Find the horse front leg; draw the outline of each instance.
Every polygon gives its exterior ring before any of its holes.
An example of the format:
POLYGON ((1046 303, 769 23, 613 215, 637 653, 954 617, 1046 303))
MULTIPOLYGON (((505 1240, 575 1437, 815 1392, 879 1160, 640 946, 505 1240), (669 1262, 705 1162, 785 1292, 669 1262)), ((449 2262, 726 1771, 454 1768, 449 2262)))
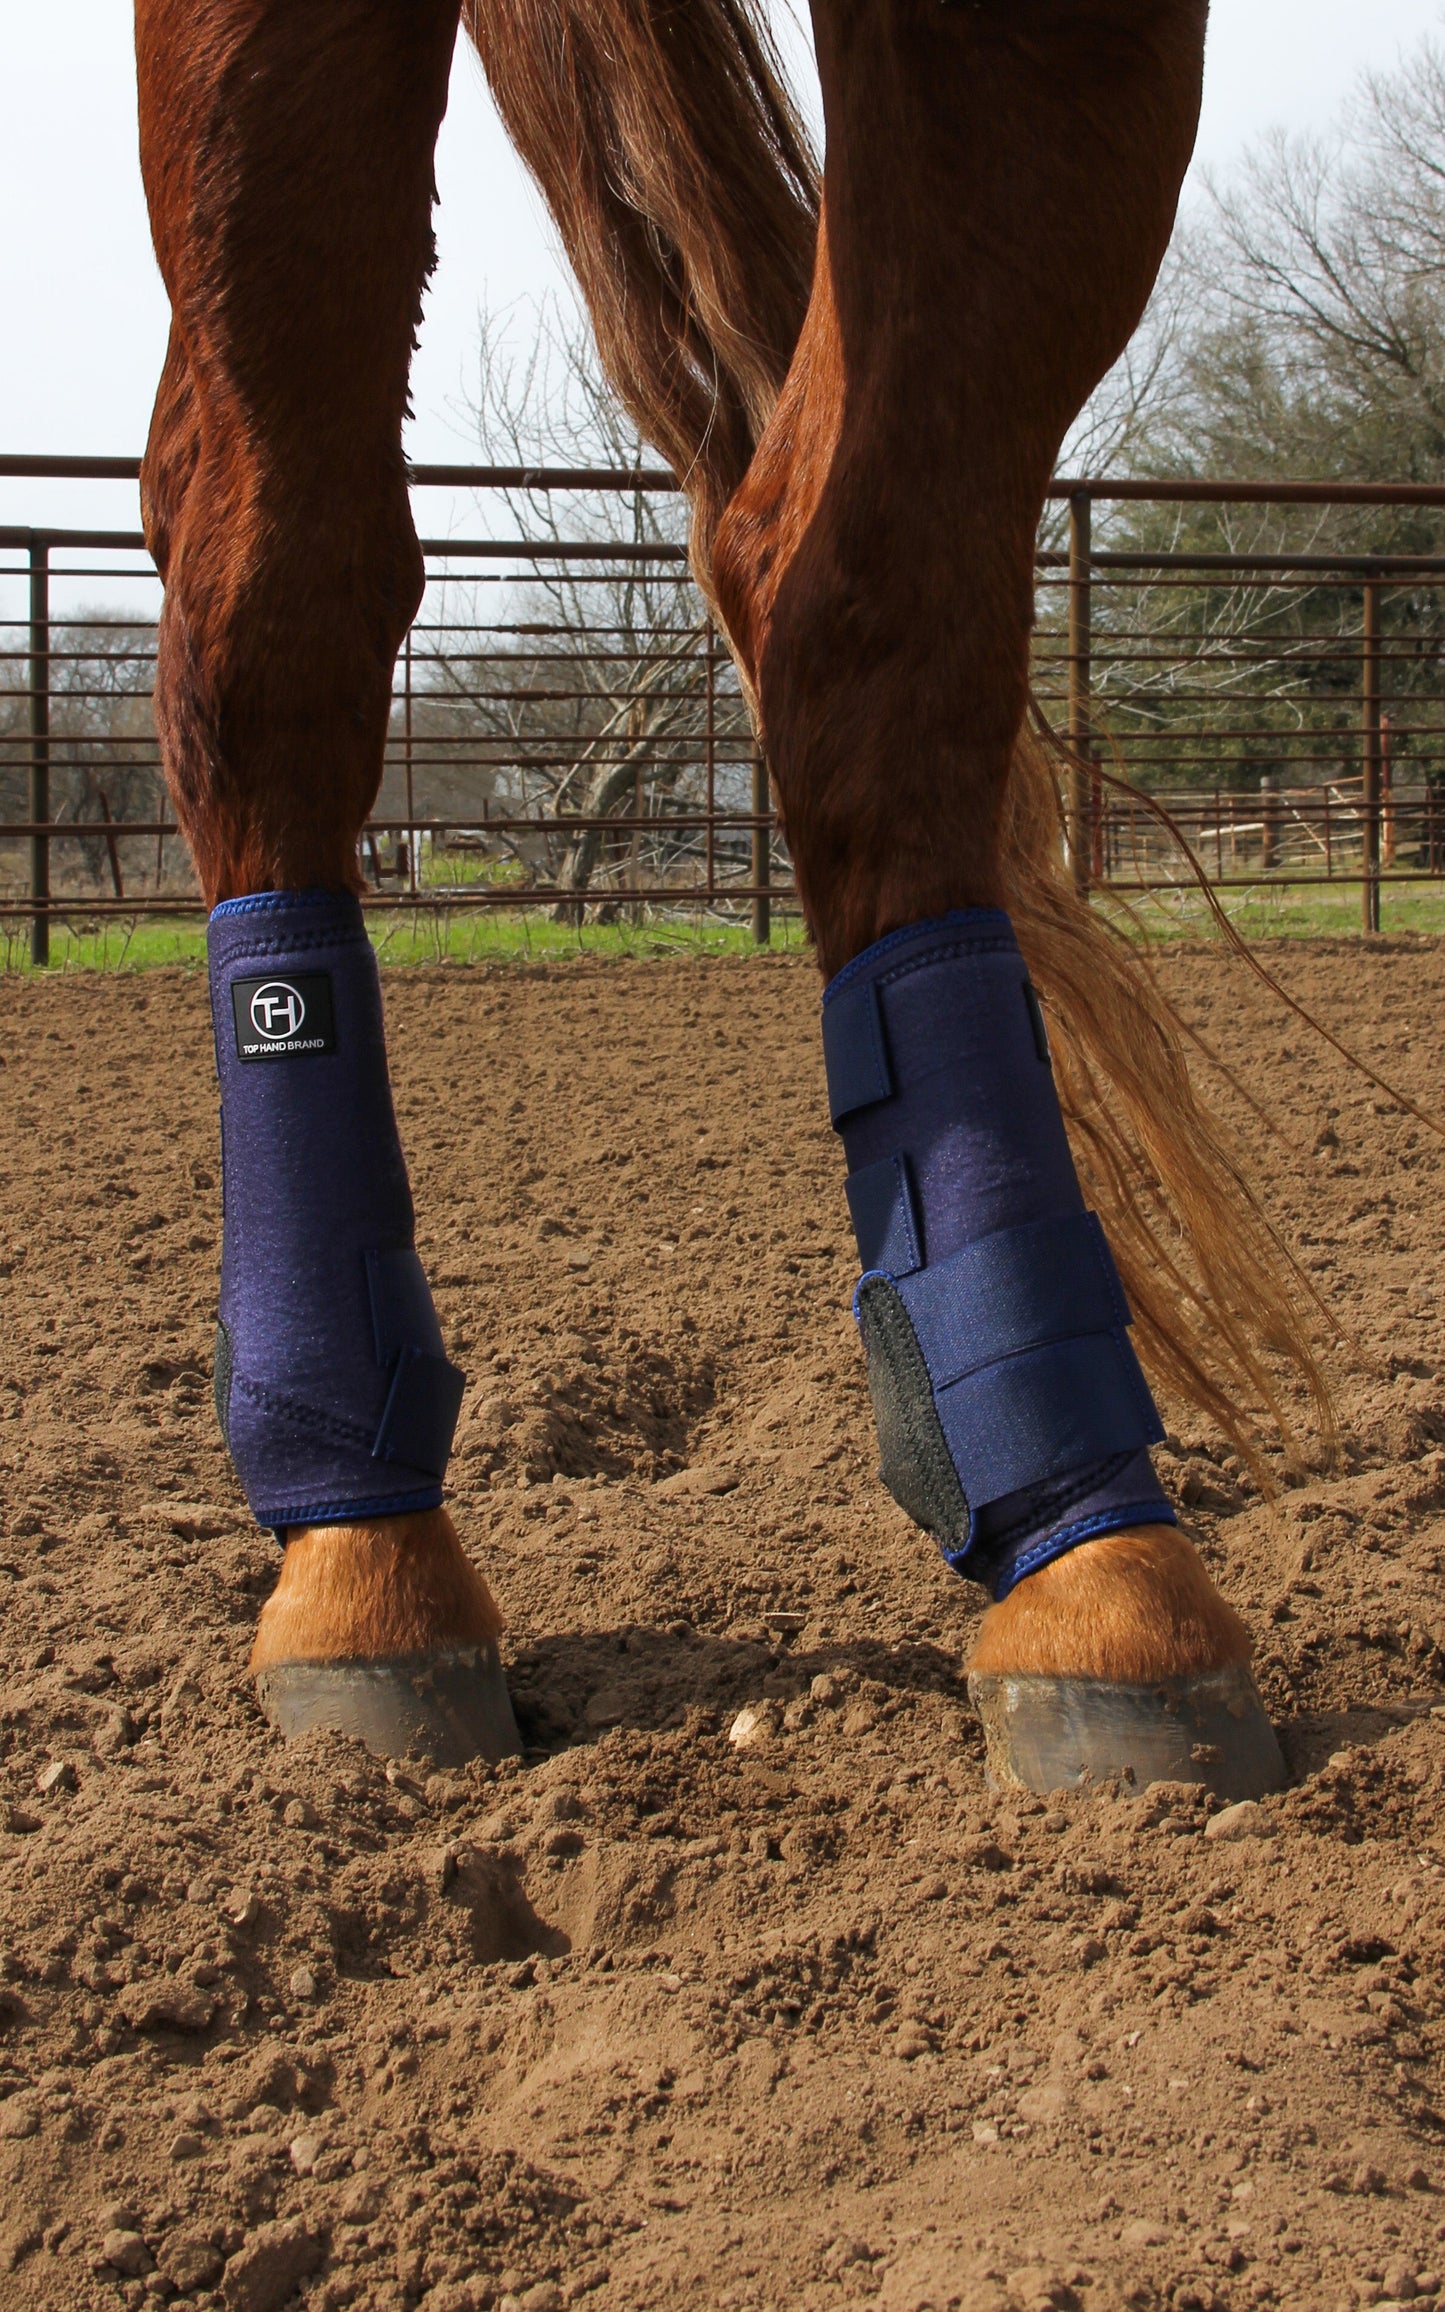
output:
POLYGON ((1234 1797, 1270 1786, 1282 1765, 1247 1669, 1249 1639, 1175 1526, 1148 1455, 1163 1431, 1128 1339, 1129 1314, 1103 1233, 1083 1203, 1052 1079, 1047 1036, 1007 914, 1001 830, 1027 693, 1034 541, 1049 473, 1066 428, 1137 322, 1165 248, 1197 118, 1206 0, 980 0, 813 0, 827 127, 824 216, 811 309, 782 399, 716 542, 718 594, 752 679, 803 900, 827 978, 823 1022, 832 1116, 847 1149, 849 1199, 864 1272, 856 1300, 889 1487, 993 1599, 971 1665, 996 1777, 1048 1789, 1090 1774, 1205 1779, 1234 1797))
POLYGON ((252 1660, 265 1706, 288 1733, 331 1725, 392 1753, 418 1745, 449 1759, 518 1746, 495 1646, 500 1616, 440 1504, 462 1377, 448 1361, 415 1242, 412 1204, 388 1083, 378 974, 359 910, 356 840, 380 783, 395 655, 423 591, 400 442, 409 362, 432 245, 432 157, 456 31, 458 0, 329 0, 297 10, 278 0, 138 0, 137 31, 143 173, 174 324, 142 477, 147 532, 165 583, 155 703, 166 777, 209 904, 213 1023, 221 1088, 225 1227, 215 1395, 223 1429, 252 1509, 286 1545, 279 1585, 263 1612, 252 1660))

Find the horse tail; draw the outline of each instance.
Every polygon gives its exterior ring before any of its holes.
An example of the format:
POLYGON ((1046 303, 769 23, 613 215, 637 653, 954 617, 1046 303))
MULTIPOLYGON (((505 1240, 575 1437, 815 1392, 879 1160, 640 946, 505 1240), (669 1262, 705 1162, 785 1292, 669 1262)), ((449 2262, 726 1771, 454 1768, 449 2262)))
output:
POLYGON ((1264 1413, 1290 1450, 1295 1426, 1282 1379, 1290 1367, 1308 1395, 1326 1451, 1333 1450, 1335 1416, 1314 1347, 1322 1305, 1255 1195, 1226 1127, 1198 1095, 1187 1056, 1191 1033, 1161 986, 1148 948, 1111 924, 1075 889, 1062 852, 1063 811, 1054 743, 1026 725, 1008 786, 1002 833, 1004 897, 1047 1014, 1059 1093, 1084 1193, 1106 1228, 1134 1314, 1140 1353, 1153 1378, 1217 1425, 1262 1481, 1270 1482, 1259 1452, 1258 1415, 1264 1413))
POLYGON ((742 480, 791 362, 810 294, 818 214, 818 167, 756 0, 465 0, 465 20, 507 129, 547 202, 591 315, 603 368, 636 425, 676 471, 690 500, 692 557, 699 583, 712 599, 712 540, 721 512, 742 480))

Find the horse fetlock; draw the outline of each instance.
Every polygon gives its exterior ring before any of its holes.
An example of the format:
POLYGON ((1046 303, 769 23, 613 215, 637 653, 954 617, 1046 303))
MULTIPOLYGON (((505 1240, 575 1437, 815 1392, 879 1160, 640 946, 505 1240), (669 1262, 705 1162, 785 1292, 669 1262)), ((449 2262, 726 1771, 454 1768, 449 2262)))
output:
POLYGON ((416 1660, 481 1646, 494 1647, 503 1621, 486 1581, 466 1556, 447 1512, 435 1510, 360 1522, 302 1528, 291 1532, 278 1585, 262 1612, 251 1659, 252 1672, 259 1675, 277 1665, 367 1663, 416 1660))
POLYGON ((1248 1662, 1252 1648, 1244 1623, 1214 1587, 1191 1543, 1173 1526, 1151 1525, 1085 1542, 1027 1576, 985 1615, 969 1667, 977 1673, 1100 1679, 1125 1684, 1147 1684, 1162 1678, 1197 1676, 1248 1662))

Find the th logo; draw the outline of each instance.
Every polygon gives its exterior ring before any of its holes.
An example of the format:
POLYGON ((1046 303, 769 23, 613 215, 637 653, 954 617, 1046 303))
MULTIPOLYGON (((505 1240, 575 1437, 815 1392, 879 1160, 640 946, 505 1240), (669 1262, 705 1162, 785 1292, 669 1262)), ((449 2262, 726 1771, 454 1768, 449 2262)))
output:
POLYGON ((251 996, 249 1008, 252 1023, 258 1034, 272 1041, 293 1037, 299 1032, 306 1015, 305 1003, 298 989, 287 982, 271 981, 262 985, 251 996))

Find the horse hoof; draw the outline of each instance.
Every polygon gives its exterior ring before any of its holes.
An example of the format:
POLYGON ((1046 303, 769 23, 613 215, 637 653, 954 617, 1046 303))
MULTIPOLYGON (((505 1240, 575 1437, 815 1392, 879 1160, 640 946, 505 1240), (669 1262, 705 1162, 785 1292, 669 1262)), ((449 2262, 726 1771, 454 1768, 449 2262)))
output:
POLYGON ((1238 1663, 1211 1672, 1162 1678, 1146 1686, 1090 1678, 976 1673, 969 1677, 969 1693, 985 1729, 989 1778, 994 1785, 1045 1793, 1089 1782, 1118 1781, 1140 1790, 1157 1781, 1201 1783, 1226 1802, 1259 1797, 1284 1785, 1286 1765, 1249 1668, 1238 1663))
POLYGON ((421 1656, 270 1663, 257 1673, 258 1698, 266 1715, 289 1741, 317 1731, 341 1733, 387 1759, 423 1755, 439 1766, 455 1768, 478 1756, 493 1762, 520 1753, 522 1747, 496 1645, 488 1642, 421 1656))

